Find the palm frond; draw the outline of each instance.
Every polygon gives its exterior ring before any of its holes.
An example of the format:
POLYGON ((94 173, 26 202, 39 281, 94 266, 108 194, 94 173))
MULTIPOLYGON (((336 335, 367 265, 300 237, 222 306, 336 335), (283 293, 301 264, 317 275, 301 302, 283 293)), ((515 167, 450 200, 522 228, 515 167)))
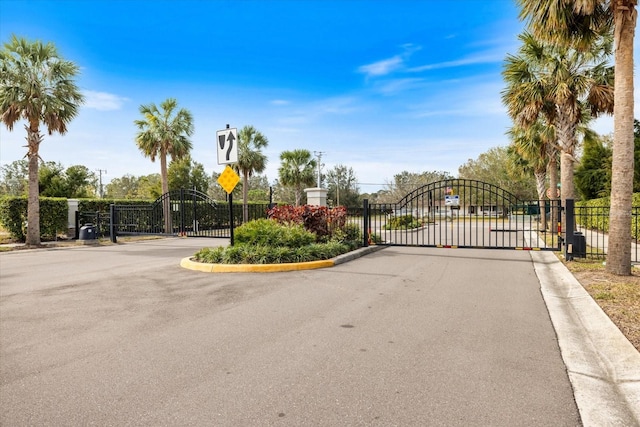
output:
POLYGON ((79 72, 79 66, 60 57, 53 43, 32 42, 14 35, 10 42, 6 43, 0 53, 0 114, 3 122, 11 131, 16 121, 23 119, 29 122, 32 130, 37 131, 41 122, 45 125, 49 134, 56 132, 64 134, 70 121, 77 116, 80 104, 85 100, 73 79, 79 72))

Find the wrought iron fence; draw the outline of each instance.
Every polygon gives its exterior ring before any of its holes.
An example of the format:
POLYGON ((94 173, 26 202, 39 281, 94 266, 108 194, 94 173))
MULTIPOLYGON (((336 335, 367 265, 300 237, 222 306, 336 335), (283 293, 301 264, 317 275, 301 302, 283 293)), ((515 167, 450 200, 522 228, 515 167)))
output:
MULTIPOLYGON (((598 259, 605 259, 608 251, 608 243, 609 222, 610 206, 575 206, 575 220, 577 231, 583 237, 586 246, 585 253, 587 258, 598 259)), ((631 258, 633 263, 640 263, 640 206, 632 207, 631 228, 631 258)))
MULTIPOLYGON (((75 239, 80 238, 80 227, 89 224, 96 227, 96 237, 110 237, 111 224, 116 235, 157 234, 182 234, 200 237, 229 237, 230 233, 229 208, 228 203, 219 203, 214 205, 202 200, 176 200, 170 205, 171 219, 169 232, 165 233, 165 227, 163 211, 160 203, 151 204, 147 203, 136 205, 118 205, 116 210, 113 225, 110 212, 76 212, 75 225, 75 239)), ((248 221, 266 218, 269 204, 248 204, 248 221)), ((243 205, 234 203, 233 208, 234 228, 243 223, 243 205)))
MULTIPOLYGON (((496 241, 492 234, 500 235, 502 239, 510 239, 511 235, 536 230, 535 234, 549 240, 539 246, 551 248, 558 247, 558 236, 553 230, 557 208, 547 200, 545 208, 549 231, 539 230, 535 224, 541 219, 541 205, 536 202, 515 204, 503 212, 494 207, 508 204, 480 204, 482 209, 497 209, 493 211, 465 212, 451 211, 451 218, 446 216, 446 210, 439 211, 433 219, 449 225, 447 232, 436 235, 438 241, 432 242, 408 239, 406 230, 383 231, 381 224, 391 218, 418 208, 425 209, 423 205, 415 206, 408 204, 376 204, 347 208, 346 223, 358 226, 369 243, 374 243, 388 234, 402 234, 395 244, 426 245, 451 245, 479 247, 484 246, 498 247, 521 246, 521 242, 496 241), (466 233, 464 225, 475 231, 481 223, 487 225, 490 232, 488 243, 482 240, 465 243, 446 238, 450 236, 460 239, 459 234, 451 235, 452 224, 466 233)), ((228 204, 223 202, 213 207, 198 199, 177 210, 172 210, 172 232, 211 237, 228 237, 230 224, 228 204)), ((575 206, 575 225, 574 242, 578 242, 575 235, 584 242, 584 256, 593 259, 605 259, 608 252, 609 206, 575 206)), ((115 234, 164 234, 162 209, 151 209, 151 204, 118 207, 115 234)), ((76 212, 75 225, 75 238, 79 239, 80 227, 89 224, 95 226, 97 237, 110 237, 110 212, 76 212)), ((631 257, 633 263, 640 263, 640 206, 634 206, 632 210, 631 235, 631 257)), ((266 204, 248 204, 248 221, 266 218, 270 205, 266 204)), ((243 221, 243 205, 234 203, 233 208, 234 227, 241 225, 243 221)), ((338 223, 330 220, 330 227, 338 223)), ((426 198, 428 208, 430 198, 426 198)))
POLYGON ((109 212, 84 212, 76 211, 75 216, 75 239, 79 239, 80 228, 85 225, 93 225, 96 229, 96 237, 110 237, 110 216, 109 212))

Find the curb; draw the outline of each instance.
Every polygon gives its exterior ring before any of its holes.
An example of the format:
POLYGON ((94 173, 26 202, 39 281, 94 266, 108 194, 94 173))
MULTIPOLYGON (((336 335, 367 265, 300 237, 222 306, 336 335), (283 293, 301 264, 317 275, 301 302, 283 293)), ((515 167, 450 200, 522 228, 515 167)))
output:
POLYGON ((552 252, 531 252, 535 270, 541 285, 541 291, 557 336, 562 358, 567 369, 567 373, 573 388, 576 402, 584 426, 605 426, 609 425, 630 426, 640 425, 640 354, 620 331, 575 278, 552 252))
POLYGON ((370 246, 355 250, 345 254, 340 255, 332 259, 307 262, 295 263, 267 264, 224 264, 202 263, 194 261, 189 257, 181 259, 180 266, 183 268, 201 272, 214 273, 229 273, 252 272, 277 272, 294 271, 315 269, 331 267, 353 260, 384 248, 383 246, 370 246))

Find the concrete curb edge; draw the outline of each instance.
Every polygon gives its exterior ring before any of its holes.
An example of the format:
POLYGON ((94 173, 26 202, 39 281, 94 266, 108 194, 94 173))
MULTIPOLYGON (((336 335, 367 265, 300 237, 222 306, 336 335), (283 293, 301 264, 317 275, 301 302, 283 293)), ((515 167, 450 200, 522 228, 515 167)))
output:
POLYGON ((531 252, 535 271, 540 281, 542 294, 558 339, 560 349, 574 392, 575 398, 584 426, 604 426, 609 425, 632 426, 640 425, 640 354, 556 256, 550 252, 531 252))
POLYGON ((384 248, 383 246, 371 246, 361 248, 339 256, 329 260, 325 260, 296 263, 270 264, 222 264, 202 263, 191 260, 191 257, 183 258, 179 265, 183 268, 198 271, 212 273, 255 272, 277 272, 305 270, 330 267, 344 263, 384 248))

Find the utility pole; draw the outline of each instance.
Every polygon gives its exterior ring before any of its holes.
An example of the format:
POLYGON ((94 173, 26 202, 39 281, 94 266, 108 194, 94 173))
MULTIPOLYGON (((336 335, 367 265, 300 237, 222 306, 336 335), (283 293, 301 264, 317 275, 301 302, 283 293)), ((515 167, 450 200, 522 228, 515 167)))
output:
POLYGON ((97 169, 97 170, 99 173, 99 188, 100 198, 103 198, 103 193, 102 176, 103 171, 105 175, 107 174, 107 170, 97 169))
POLYGON ((322 154, 324 154, 324 152, 318 151, 314 151, 314 153, 317 157, 317 165, 318 169, 317 174, 317 188, 321 188, 321 162, 322 154))

